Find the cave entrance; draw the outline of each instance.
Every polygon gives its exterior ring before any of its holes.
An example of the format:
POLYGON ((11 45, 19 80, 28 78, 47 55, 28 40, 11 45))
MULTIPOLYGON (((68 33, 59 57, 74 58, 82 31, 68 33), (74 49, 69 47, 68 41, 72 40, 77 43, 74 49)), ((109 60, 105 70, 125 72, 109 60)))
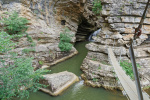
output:
POLYGON ((148 34, 148 37, 145 41, 145 43, 150 43, 150 34, 148 34))
POLYGON ((82 18, 82 21, 80 25, 79 23, 78 29, 76 35, 76 41, 87 41, 88 37, 96 30, 96 25, 93 25, 88 22, 85 18, 82 18))
POLYGON ((61 25, 65 25, 66 23, 66 21, 65 20, 61 20, 61 25))

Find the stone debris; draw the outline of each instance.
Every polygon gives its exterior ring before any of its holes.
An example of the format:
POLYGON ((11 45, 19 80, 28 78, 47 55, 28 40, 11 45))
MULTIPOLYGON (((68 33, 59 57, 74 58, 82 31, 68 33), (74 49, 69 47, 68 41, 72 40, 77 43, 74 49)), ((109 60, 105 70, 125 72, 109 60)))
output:
POLYGON ((48 85, 48 86, 47 88, 43 88, 39 89, 53 96, 55 96, 59 95, 70 86, 76 82, 79 81, 79 78, 74 74, 70 72, 65 71, 63 72, 57 73, 44 75, 43 78, 44 76, 44 80, 41 80, 41 84, 42 83, 46 85, 48 85))

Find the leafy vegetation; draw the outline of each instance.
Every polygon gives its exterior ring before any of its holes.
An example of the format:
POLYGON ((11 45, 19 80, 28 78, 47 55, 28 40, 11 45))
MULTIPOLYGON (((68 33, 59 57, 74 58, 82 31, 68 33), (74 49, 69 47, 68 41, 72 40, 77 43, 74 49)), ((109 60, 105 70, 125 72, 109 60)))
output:
POLYGON ((99 66, 98 69, 101 70, 101 66, 99 66))
POLYGON ((5 53, 5 52, 10 50, 14 48, 13 46, 16 46, 14 45, 16 44, 11 41, 12 37, 13 36, 11 36, 5 32, 0 32, 0 38, 1 36, 0 41, 0 53, 5 53))
POLYGON ((28 48, 30 49, 23 49, 22 52, 25 53, 34 52, 36 50, 34 49, 28 48))
POLYGON ((30 47, 35 47, 36 45, 35 41, 34 43, 33 41, 30 45, 30 47))
POLYGON ((44 62, 43 61, 39 61, 39 64, 42 65, 43 65, 44 62))
POLYGON ((11 58, 13 63, 11 64, 4 65, 4 62, 3 65, 5 67, 1 68, 0 69, 0 81, 1 81, 3 85, 0 86, 0 96, 2 100, 7 100, 11 99, 16 96, 21 98, 28 97, 29 97, 29 91, 31 91, 36 92, 39 88, 44 87, 46 86, 39 83, 38 83, 41 78, 42 80, 42 73, 48 72, 45 70, 41 70, 41 69, 34 71, 34 68, 32 66, 32 58, 25 57, 19 58, 18 59, 16 55, 15 59, 14 57, 11 58), (26 89, 29 88, 28 90, 26 89))
POLYGON ((27 24, 28 22, 29 21, 25 18, 21 17, 20 18, 17 12, 15 11, 12 13, 7 15, 9 15, 8 19, 7 17, 5 17, 0 21, 4 24, 4 28, 8 33, 8 34, 12 35, 13 34, 18 34, 25 33, 28 28, 27 24))
POLYGON ((69 42, 71 42, 71 39, 72 35, 70 35, 70 30, 66 28, 61 34, 60 32, 60 38, 59 47, 61 51, 64 51, 69 52, 72 48, 73 45, 69 42))
POLYGON ((26 32, 27 41, 32 42, 33 42, 32 36, 31 38, 26 32))
MULTIPOLYGON (((34 69, 32 66, 32 59, 34 58, 26 57, 22 56, 24 55, 19 55, 19 56, 15 53, 11 51, 11 50, 15 48, 16 44, 11 41, 14 37, 18 37, 23 36, 19 34, 22 33, 26 31, 27 27, 27 26, 24 25, 27 23, 27 20, 23 18, 18 17, 18 14, 15 12, 7 18, 4 18, 2 22, 5 24, 4 30, 5 30, 9 33, 4 32, 0 32, 0 54, 5 54, 5 57, 0 59, 0 99, 3 100, 9 100, 13 98, 13 97, 17 97, 21 98, 25 97, 29 97, 29 92, 31 91, 36 92, 39 88, 44 87, 46 86, 41 84, 40 85, 39 80, 43 78, 42 75, 44 73, 48 72, 47 70, 43 70, 41 69, 34 71, 34 69)), ((35 50, 29 49, 23 49, 24 53, 27 53, 35 50)), ((28 39, 31 40, 31 38, 28 39)), ((31 44, 34 45, 36 44, 31 44)))
POLYGON ((102 9, 101 0, 94 0, 93 3, 92 11, 96 14, 100 14, 100 13, 102 9))
POLYGON ((8 15, 8 17, 3 15, 2 20, 0 20, 0 22, 4 24, 4 31, 5 31, 10 35, 12 35, 11 39, 12 38, 14 40, 20 40, 18 39, 25 35, 26 33, 27 41, 28 41, 32 43, 31 46, 34 46, 35 45, 32 39, 33 38, 29 36, 26 32, 28 28, 27 24, 28 22, 29 21, 25 18, 21 17, 20 18, 17 12, 15 11, 12 13, 5 12, 7 13, 4 13, 8 15))
POLYGON ((90 60, 96 61, 96 58, 94 57, 90 60))
POLYGON ((93 77, 93 82, 98 82, 98 79, 94 78, 93 77))
MULTIPOLYGON (((125 60, 120 62, 120 66, 124 69, 127 75, 129 75, 132 80, 134 79, 134 75, 132 67, 132 63, 128 62, 130 61, 125 60)), ((137 64, 137 67, 140 68, 140 66, 141 65, 137 64)))

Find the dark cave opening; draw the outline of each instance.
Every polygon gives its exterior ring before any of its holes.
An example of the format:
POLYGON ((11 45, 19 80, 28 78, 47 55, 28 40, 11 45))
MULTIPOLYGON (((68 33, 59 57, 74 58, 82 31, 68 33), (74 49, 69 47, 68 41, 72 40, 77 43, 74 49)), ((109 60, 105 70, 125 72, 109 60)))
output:
POLYGON ((150 43, 150 34, 146 35, 149 37, 143 42, 147 43, 150 43))
POLYGON ((87 41, 88 37, 98 28, 95 27, 97 26, 90 23, 84 18, 82 18, 82 22, 79 24, 78 29, 76 35, 76 41, 87 41))
POLYGON ((65 25, 66 23, 66 21, 65 20, 61 20, 61 25, 65 25))

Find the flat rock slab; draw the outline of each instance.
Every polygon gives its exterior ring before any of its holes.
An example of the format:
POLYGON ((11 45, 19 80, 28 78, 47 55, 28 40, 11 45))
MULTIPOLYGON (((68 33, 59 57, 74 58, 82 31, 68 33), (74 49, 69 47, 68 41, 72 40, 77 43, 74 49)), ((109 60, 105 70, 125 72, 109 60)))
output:
POLYGON ((41 82, 47 85, 49 86, 46 88, 41 88, 42 91, 47 93, 53 96, 56 96, 60 94, 70 86, 76 82, 79 81, 79 78, 74 74, 70 72, 65 71, 63 72, 51 74, 43 75, 44 76, 44 80, 41 82))

